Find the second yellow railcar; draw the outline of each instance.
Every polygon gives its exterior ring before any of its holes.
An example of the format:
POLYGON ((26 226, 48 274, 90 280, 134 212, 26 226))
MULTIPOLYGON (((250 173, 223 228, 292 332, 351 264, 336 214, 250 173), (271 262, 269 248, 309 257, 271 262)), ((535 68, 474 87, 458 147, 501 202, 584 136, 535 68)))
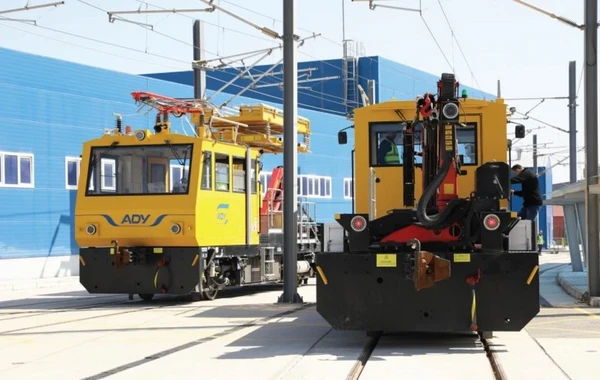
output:
MULTIPOLYGON (((153 131, 123 129, 119 120, 117 129, 107 131, 102 137, 84 143, 75 217, 75 238, 80 248, 80 281, 91 293, 112 293, 139 294, 142 299, 150 299, 156 294, 196 294, 208 299, 214 299, 219 289, 229 286, 281 279, 281 252, 276 253, 269 239, 260 239, 270 231, 261 226, 262 193, 259 178, 262 154, 282 152, 281 112, 265 105, 242 106, 238 117, 219 117, 210 109, 199 110, 195 104, 148 93, 134 93, 136 100, 151 104, 160 110, 153 131), (196 128, 194 137, 171 132, 168 114, 191 113, 196 128)), ((319 243, 314 219, 308 230, 312 239, 299 253, 299 282, 312 274, 311 262, 319 243)), ((299 131, 305 136, 311 133, 308 119, 299 118, 299 131)), ((308 145, 300 145, 299 151, 308 152, 308 145)))

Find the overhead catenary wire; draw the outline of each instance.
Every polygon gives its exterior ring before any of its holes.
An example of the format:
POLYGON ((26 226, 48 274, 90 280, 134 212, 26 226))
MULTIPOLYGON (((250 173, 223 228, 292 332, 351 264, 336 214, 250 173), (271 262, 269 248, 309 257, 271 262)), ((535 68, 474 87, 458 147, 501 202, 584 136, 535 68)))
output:
MULTIPOLYGON (((307 96, 324 99, 329 99, 329 101, 340 105, 345 100, 338 96, 332 94, 328 94, 317 91, 315 89, 306 87, 307 91, 303 93, 307 95, 307 96), (341 102, 337 102, 333 100, 333 99, 342 101, 341 102)), ((154 32, 167 38, 175 40, 188 46, 191 46, 191 44, 174 38, 170 36, 155 30, 154 32)), ((402 92, 401 90, 391 87, 383 85, 379 85, 383 88, 387 88, 391 89, 395 93, 403 93, 409 95, 414 95, 414 93, 406 92, 402 92)), ((139 50, 140 53, 148 54, 164 59, 172 59, 169 57, 163 56, 159 54, 150 53, 146 50, 143 51, 139 50)), ((88 5, 104 12, 106 11, 94 5, 88 3, 82 0, 77 0, 84 4, 88 5)), ((329 65, 342 73, 342 69, 327 62, 322 60, 318 60, 327 65, 329 65)), ((137 2, 147 5, 156 6, 151 4, 146 1, 136 0, 137 2)), ((392 70, 413 78, 415 77, 402 71, 392 70)), ((215 56, 219 56, 219 55, 209 51, 203 50, 210 54, 215 56)), ((326 37, 325 39, 338 45, 341 45, 326 37)), ((193 18, 191 16, 184 14, 178 14, 178 15, 186 17, 193 18)), ((301 51, 301 53, 311 57, 316 58, 305 52, 301 51)), ((135 48, 123 47, 129 50, 136 50, 135 48)), ((255 37, 254 36, 243 32, 239 32, 249 36, 255 37)), ((106 43, 105 41, 95 40, 95 42, 106 43)), ((359 78, 364 79, 369 79, 362 76, 358 75, 359 78)), ((233 30, 230 28, 223 28, 223 30, 233 30)), ((182 63, 187 61, 176 60, 182 63)), ((71 33, 72 36, 81 37, 71 33)), ((259 92, 261 95, 267 95, 263 93, 259 92)), ((161 65, 159 66, 166 67, 165 65, 161 65)), ((116 44, 112 44, 112 46, 116 46, 116 44)), ((69 31, 64 33, 69 34, 69 31)), ((259 14, 261 13, 255 12, 253 12, 259 14)), ((208 21, 207 24, 211 24, 208 21)), ((365 57, 371 59, 371 57, 365 57)), ((270 78, 264 78, 267 79, 272 79, 270 78)), ((312 107, 313 109, 316 107, 312 107)))
MULTIPOLYGON (((313 56, 300 49, 299 48, 298 53, 308 56, 314 60, 332 68, 337 71, 343 74, 343 68, 334 65, 329 62, 313 56)), ((236 4, 229 1, 220 0, 231 5, 276 22, 283 22, 272 17, 236 4)), ((400 70, 393 69, 392 72, 397 72, 413 79, 413 81, 419 81, 425 83, 425 81, 417 78, 414 76, 400 70)), ((380 88, 383 88, 391 90, 395 93, 404 93, 412 96, 413 94, 399 91, 399 89, 388 86, 384 84, 379 84, 380 88)), ((327 37, 318 32, 319 38, 340 46, 344 46, 327 37)), ((141 3, 149 4, 149 5, 160 9, 164 9, 148 2, 144 0, 135 0, 141 3)), ((313 35, 318 34, 314 31, 298 27, 298 29, 309 33, 313 35)), ((356 75, 358 79, 368 80, 372 79, 359 75, 356 75)), ((343 102, 343 98, 334 96, 330 94, 319 92, 325 96, 332 96, 342 100, 343 102)), ((179 14, 180 16, 192 19, 194 18, 186 14, 179 14)), ((374 59, 370 57, 364 57, 366 58, 374 62, 374 59)))
POLYGON ((468 60, 465 55, 452 26, 447 16, 443 6, 442 5, 441 0, 438 0, 438 2, 439 6, 451 32, 452 37, 456 43, 459 50, 471 74, 472 78, 475 83, 475 84, 482 94, 483 93, 484 93, 480 86, 470 65, 468 60))
MULTIPOLYGON (((169 38, 179 42, 193 47, 193 45, 186 42, 167 35, 163 33, 159 32, 152 28, 151 31, 169 38)), ((103 12, 107 12, 107 11, 99 7, 89 4, 82 0, 77 0, 94 8, 103 12)), ((316 38, 318 35, 314 35, 298 40, 298 42, 302 43, 306 40, 310 38, 316 38)), ((236 96, 242 95, 240 94, 245 91, 245 88, 241 87, 243 91, 233 96, 229 101, 223 104, 226 105, 236 96)), ((281 49, 282 45, 277 45, 279 46, 275 46, 267 48, 263 50, 276 49, 281 49)), ((305 95, 316 97, 318 98, 318 96, 311 94, 307 94, 305 95)), ((271 70, 275 67, 273 66, 266 70, 271 70)), ((147 2, 142 2, 150 5, 155 6, 147 2)), ((243 53, 233 56, 244 55, 243 53)), ((209 52, 210 54, 215 55, 215 53, 209 52)), ((254 51, 250 53, 255 53, 254 51)), ((230 73, 224 72, 228 74, 230 73)), ((257 24, 252 24, 255 25, 257 24)))
MULTIPOLYGON (((142 50, 129 47, 84 36, 56 29, 43 26, 38 24, 35 27, 48 30, 55 32, 64 34, 86 40, 88 40, 106 45, 149 55, 156 56, 160 58, 188 65, 189 62, 167 56, 163 56, 158 54, 146 52, 142 50)), ((345 113, 332 110, 308 104, 299 103, 303 108, 337 114, 341 116, 345 116, 345 113)), ((253 89, 248 89, 247 92, 255 93, 264 97, 272 99, 272 103, 282 103, 283 98, 273 95, 257 91, 253 89)), ((221 83, 226 83, 226 81, 220 78, 207 73, 207 77, 221 83)), ((11 26, 2 25, 26 32, 35 33, 11 26)), ((236 84, 231 84, 232 87, 241 89, 243 86, 236 84)), ((116 57, 121 57, 121 55, 115 53, 103 52, 112 55, 116 57)), ((306 95, 320 99, 323 99, 317 95, 311 94, 306 95)), ((155 64, 164 67, 174 68, 176 67, 155 64)), ((222 71, 222 73, 233 75, 235 74, 222 71)), ((72 42, 60 41, 69 44, 74 45, 72 42)), ((95 51, 102 52, 98 49, 94 49, 95 51)), ((5 18, 0 15, 0 19, 5 18)), ((126 57, 126 59, 134 59, 132 58, 126 57)), ((142 61, 140 62, 150 63, 146 61, 142 61)), ((176 69, 181 70, 178 66, 176 69)), ((341 102, 336 104, 342 105, 341 102)))
MULTIPOLYGON (((273 17, 252 9, 243 6, 232 2, 227 0, 218 0, 230 5, 254 14, 279 23, 283 23, 282 20, 273 17)), ((428 83, 428 82, 411 74, 401 70, 397 68, 393 68, 391 71, 413 79, 413 80, 418 81, 424 83, 428 83)), ((339 47, 343 47, 343 44, 330 38, 322 33, 318 33, 320 34, 320 40, 324 40, 335 45, 339 47)), ((301 31, 307 32, 312 34, 316 33, 315 31, 303 28, 298 26, 297 29, 301 31)), ((375 59, 371 57, 362 57, 370 61, 368 62, 376 63, 375 59)), ((137 0, 135 1, 145 2, 145 0, 137 0)), ((371 79, 369 78, 359 77, 365 79, 371 79)), ((327 62, 322 60, 321 60, 321 62, 327 62)))
MULTIPOLYGON (((325 96, 332 98, 336 98, 341 100, 343 103, 344 99, 343 98, 329 94, 318 92, 321 96, 316 95, 305 92, 299 89, 299 93, 312 97, 321 98, 325 96)), ((181 43, 185 44, 189 46, 193 46, 192 45, 184 41, 179 40, 172 37, 164 34, 153 29, 151 31, 177 41, 181 43)), ((141 3, 166 11, 170 11, 169 9, 163 8, 142 0, 135 0, 141 3)), ((82 0, 77 0, 94 8, 103 12, 107 12, 107 11, 97 6, 89 4, 82 0)), ((328 62, 322 60, 316 59, 325 64, 329 64, 337 70, 343 70, 339 67, 332 65, 328 62)), ((187 14, 180 14, 176 13, 176 14, 190 19, 195 19, 187 14)), ((280 49, 282 45, 272 47, 264 49, 280 49)), ((311 32, 313 35, 313 37, 320 36, 320 34, 315 34, 315 32, 311 32)), ((366 80, 370 78, 368 78, 358 75, 358 77, 366 80)), ((393 91, 397 92, 397 90, 393 88, 387 87, 393 90, 393 91)), ((209 53, 216 56, 217 54, 210 52, 209 53)), ((256 27, 258 24, 251 23, 256 27)), ((273 42, 272 40, 268 40, 269 42, 273 42)), ((300 50, 299 51, 300 53, 304 53, 300 50)), ((314 91, 312 88, 310 91, 314 91)), ((238 54, 243 55, 244 53, 238 54)), ((271 68, 270 66, 267 70, 271 68)), ((381 87, 385 87, 387 86, 383 86, 381 87)))
POLYGON ((29 2, 24 6, 23 7, 5 10, 0 11, 0 14, 15 13, 15 12, 26 11, 42 8, 53 7, 57 7, 60 5, 64 5, 65 1, 59 1, 61 2, 45 3, 46 4, 32 5, 34 6, 29 5, 29 2))

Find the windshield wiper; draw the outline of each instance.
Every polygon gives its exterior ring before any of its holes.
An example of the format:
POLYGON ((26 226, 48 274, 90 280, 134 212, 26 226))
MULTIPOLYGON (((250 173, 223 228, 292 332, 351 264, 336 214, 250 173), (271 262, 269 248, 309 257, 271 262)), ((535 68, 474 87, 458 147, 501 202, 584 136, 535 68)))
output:
POLYGON ((94 167, 101 161, 101 159, 105 158, 105 157, 111 150, 115 148, 118 143, 119 142, 115 141, 103 152, 99 155, 100 156, 95 155, 92 157, 91 166, 94 167))
POLYGON ((166 144, 170 147, 171 151, 180 165, 184 166, 187 158, 187 153, 188 153, 187 149, 185 150, 184 151, 184 156, 183 161, 180 157, 176 150, 172 145, 170 141, 171 140, 164 140, 166 144))
POLYGON ((186 148, 184 151, 184 155, 183 159, 181 159, 175 148, 171 144, 170 140, 164 140, 166 144, 170 147, 171 151, 180 165, 182 166, 182 177, 186 179, 185 166, 185 162, 187 159, 187 155, 188 151, 186 148))

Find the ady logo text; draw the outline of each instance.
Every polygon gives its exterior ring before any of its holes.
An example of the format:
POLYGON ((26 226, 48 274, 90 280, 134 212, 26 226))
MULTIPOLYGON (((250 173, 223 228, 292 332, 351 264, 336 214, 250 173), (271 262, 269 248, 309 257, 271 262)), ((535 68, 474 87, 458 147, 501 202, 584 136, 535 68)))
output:
POLYGON ((145 215, 143 214, 126 214, 123 218, 121 222, 121 224, 145 224, 148 220, 150 216, 150 214, 145 215))

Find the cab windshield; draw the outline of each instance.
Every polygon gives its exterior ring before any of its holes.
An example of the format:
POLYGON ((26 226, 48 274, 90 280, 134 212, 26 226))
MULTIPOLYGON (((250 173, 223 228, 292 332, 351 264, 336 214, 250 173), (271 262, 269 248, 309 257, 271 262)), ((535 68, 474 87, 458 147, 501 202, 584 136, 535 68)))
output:
POLYGON ((192 155, 192 144, 187 144, 120 146, 114 145, 107 147, 95 147, 91 149, 90 169, 88 177, 86 195, 107 195, 184 194, 188 193, 190 166, 192 155))

